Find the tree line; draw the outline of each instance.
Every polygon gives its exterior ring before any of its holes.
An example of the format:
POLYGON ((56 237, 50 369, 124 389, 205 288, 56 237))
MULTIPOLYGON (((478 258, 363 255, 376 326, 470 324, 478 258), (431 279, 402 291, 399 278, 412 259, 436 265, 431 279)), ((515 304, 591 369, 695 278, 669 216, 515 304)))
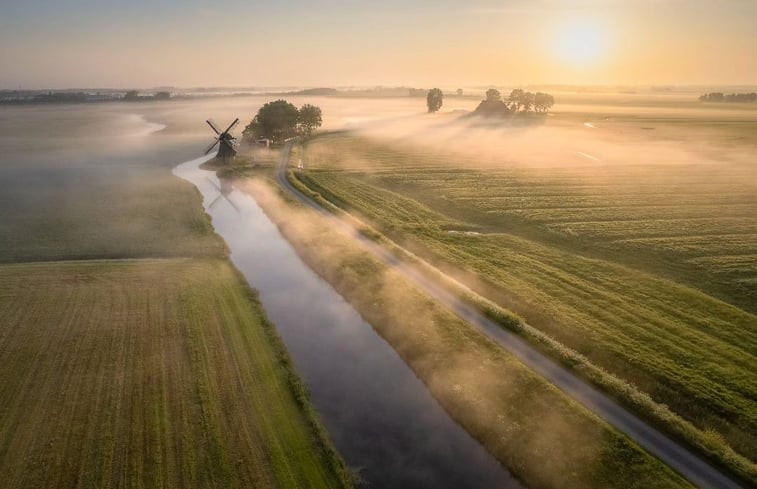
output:
POLYGON ((306 104, 299 108, 283 99, 264 104, 243 131, 243 138, 249 142, 267 139, 276 145, 292 137, 299 136, 310 136, 322 123, 322 110, 317 106, 306 104))
POLYGON ((152 95, 140 95, 137 90, 129 90, 123 96, 122 100, 127 102, 144 101, 156 101, 167 100, 171 99, 171 93, 166 91, 159 91, 152 95))
MULTIPOLYGON (((549 111, 554 104, 554 98, 551 94, 540 92, 534 93, 520 89, 513 89, 505 100, 499 91, 493 88, 486 91, 486 97, 474 112, 480 115, 502 115, 520 113, 526 113, 531 111, 545 113, 549 111)), ((438 88, 433 88, 427 92, 427 107, 429 113, 437 112, 443 106, 443 92, 438 88)), ((458 94, 462 94, 462 90, 458 90, 458 94)))
POLYGON ((551 94, 540 92, 534 93, 520 89, 513 89, 507 98, 503 98, 499 90, 492 88, 486 91, 485 98, 476 109, 473 114, 488 117, 505 117, 517 114, 524 114, 532 111, 540 113, 545 113, 549 111, 554 104, 554 98, 551 94))
POLYGON ((502 101, 507 107, 510 112, 528 112, 532 110, 536 112, 548 112, 554 104, 554 97, 549 94, 541 92, 534 93, 520 89, 513 89, 507 99, 503 99, 500 92, 493 88, 486 91, 486 101, 491 102, 502 101))
POLYGON ((699 98, 699 100, 705 102, 725 102, 748 103, 752 103, 757 101, 757 93, 737 93, 725 94, 722 92, 712 92, 703 94, 699 98))

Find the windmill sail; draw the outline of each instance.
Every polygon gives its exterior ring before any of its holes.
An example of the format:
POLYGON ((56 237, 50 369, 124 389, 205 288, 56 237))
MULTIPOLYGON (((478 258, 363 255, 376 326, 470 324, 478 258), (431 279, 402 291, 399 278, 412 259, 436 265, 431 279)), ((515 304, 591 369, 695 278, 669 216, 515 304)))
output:
POLYGON ((210 119, 206 120, 206 122, 211 129, 215 132, 216 137, 212 144, 207 148, 204 154, 209 154, 218 145, 218 150, 216 157, 224 160, 235 157, 237 153, 235 140, 237 139, 231 135, 231 132, 239 122, 239 118, 237 118, 222 132, 220 131, 214 122, 210 119))

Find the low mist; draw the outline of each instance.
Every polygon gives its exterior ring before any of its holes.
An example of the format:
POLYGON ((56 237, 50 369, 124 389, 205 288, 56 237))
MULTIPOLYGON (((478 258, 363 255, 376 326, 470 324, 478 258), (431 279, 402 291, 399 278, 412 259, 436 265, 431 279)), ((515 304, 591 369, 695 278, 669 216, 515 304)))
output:
POLYGON ((461 157, 451 160, 456 164, 489 167, 563 167, 580 166, 599 167, 606 166, 689 165, 730 163, 751 165, 757 142, 757 122, 750 120, 751 112, 718 111, 692 108, 676 110, 672 116, 670 109, 611 107, 575 106, 564 112, 556 105, 554 111, 548 114, 494 121, 471 116, 462 112, 450 112, 433 115, 419 115, 362 125, 358 130, 361 134, 395 144, 405 145, 461 157))

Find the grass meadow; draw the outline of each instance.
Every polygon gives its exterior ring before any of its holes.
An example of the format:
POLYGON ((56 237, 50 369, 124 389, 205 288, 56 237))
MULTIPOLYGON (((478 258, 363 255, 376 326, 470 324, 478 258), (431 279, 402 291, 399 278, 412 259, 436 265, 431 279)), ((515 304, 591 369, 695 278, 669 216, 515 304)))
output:
MULTIPOLYGON (((410 284, 400 272, 387 268, 353 240, 336 231, 329 222, 281 198, 269 187, 251 184, 248 189, 310 267, 335 287, 391 345, 426 385, 445 410, 529 488, 599 488, 690 487, 687 483, 658 460, 642 450, 515 359, 483 334, 410 284)), ((263 166, 252 174, 271 177, 270 170, 263 166)))
POLYGON ((344 483, 328 449, 320 440, 308 403, 274 331, 254 295, 225 259, 159 259, 12 264, 0 267, 0 384, 0 474, 5 488, 88 487, 338 487, 344 483))
POLYGON ((717 460, 730 466, 731 450, 741 454, 740 467, 752 475, 757 447, 757 409, 754 404, 757 339, 757 188, 750 169, 736 165, 715 170, 706 166, 564 166, 557 168, 527 168, 510 165, 478 165, 468 157, 347 134, 318 137, 293 157, 306 161, 306 170, 296 174, 300 181, 332 203, 363 218, 379 230, 472 287, 476 292, 525 318, 532 325, 611 374, 627 382, 696 427, 710 446, 721 447, 717 460))
POLYGON ((66 107, 62 109, 15 110, 0 122, 8 149, 0 155, 0 365, 0 485, 5 488, 216 487, 335 488, 353 485, 339 456, 333 449, 275 331, 252 290, 229 262, 227 246, 214 231, 197 189, 171 174, 171 164, 197 156, 196 139, 168 136, 120 135, 123 128, 110 126, 120 120, 102 108, 66 107), (42 132, 40 145, 31 144, 24 130, 28 125, 42 132))
POLYGON ((0 262, 16 262, 91 259, 188 256, 201 257, 223 256, 226 252, 225 243, 215 234, 209 221, 202 210, 197 192, 191 184, 177 179, 166 169, 142 170, 135 174, 108 174, 93 181, 86 177, 72 188, 43 188, 39 190, 26 186, 24 181, 8 181, 0 198, 5 217, 0 224, 0 262))

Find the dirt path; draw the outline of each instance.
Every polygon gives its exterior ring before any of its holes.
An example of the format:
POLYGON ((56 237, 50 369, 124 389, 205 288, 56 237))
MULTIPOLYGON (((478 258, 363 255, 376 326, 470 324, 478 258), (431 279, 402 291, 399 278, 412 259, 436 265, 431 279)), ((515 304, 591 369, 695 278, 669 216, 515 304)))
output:
POLYGON ((338 227, 348 231, 360 242, 362 246, 386 264, 399 270, 413 283, 427 294, 446 305, 458 315, 481 330, 505 349, 568 395, 667 464, 698 487, 715 489, 740 488, 739 485, 698 456, 623 407, 617 402, 554 361, 543 355, 517 335, 503 328, 450 292, 402 261, 385 248, 358 233, 351 227, 295 188, 287 179, 286 173, 293 142, 287 142, 277 169, 277 179, 280 185, 299 201, 328 218, 338 227))

